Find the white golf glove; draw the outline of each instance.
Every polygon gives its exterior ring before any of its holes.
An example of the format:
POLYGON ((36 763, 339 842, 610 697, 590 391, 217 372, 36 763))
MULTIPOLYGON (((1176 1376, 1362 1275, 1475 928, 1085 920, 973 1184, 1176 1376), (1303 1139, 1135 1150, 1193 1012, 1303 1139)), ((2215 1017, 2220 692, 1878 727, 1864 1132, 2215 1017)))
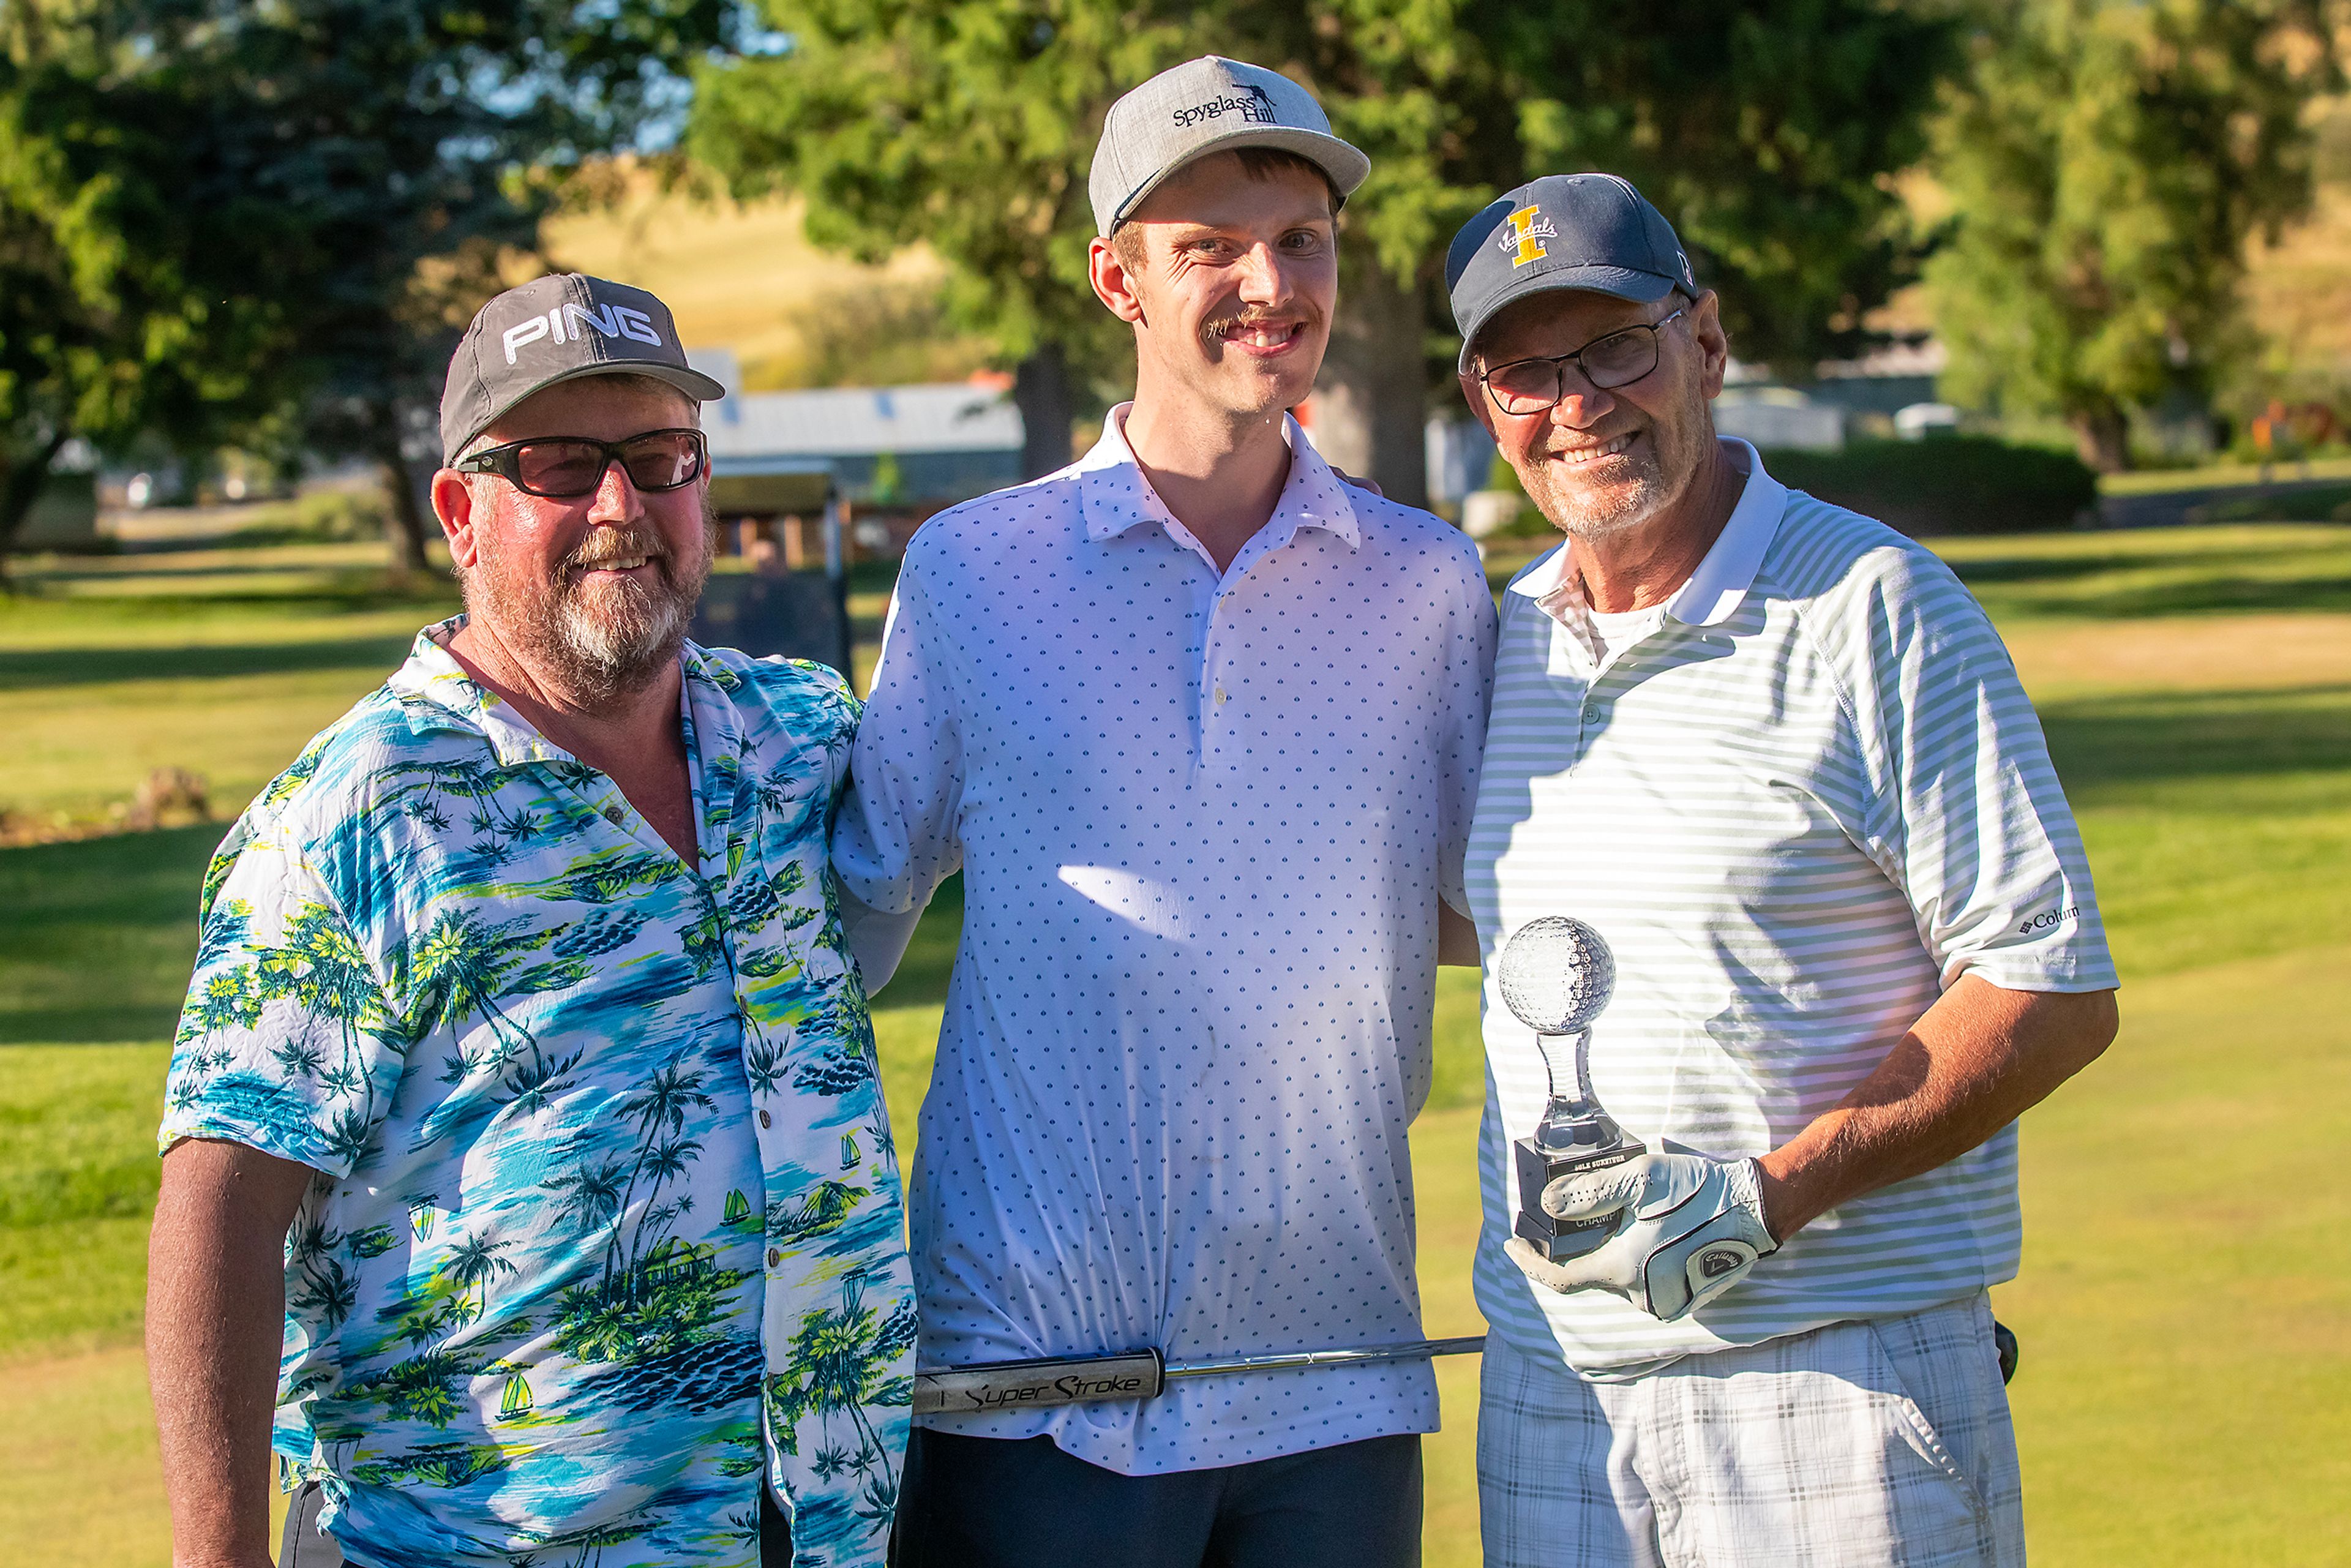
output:
POLYGON ((1511 1239, 1505 1249, 1530 1279, 1562 1293, 1596 1288, 1611 1291, 1662 1321, 1674 1321, 1719 1296, 1744 1277, 1759 1259, 1778 1249, 1763 1218, 1759 1167, 1753 1159, 1724 1161, 1696 1154, 1652 1152, 1612 1168, 1559 1177, 1541 1194, 1542 1209, 1558 1219, 1582 1219, 1617 1214, 1617 1230, 1604 1245, 1580 1257, 1554 1263, 1520 1239, 1511 1239))

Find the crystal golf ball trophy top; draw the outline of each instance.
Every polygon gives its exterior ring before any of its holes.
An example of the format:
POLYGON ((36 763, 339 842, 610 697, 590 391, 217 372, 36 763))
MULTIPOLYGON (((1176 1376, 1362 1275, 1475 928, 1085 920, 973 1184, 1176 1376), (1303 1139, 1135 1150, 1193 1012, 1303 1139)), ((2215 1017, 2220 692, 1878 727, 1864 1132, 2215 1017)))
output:
POLYGON ((1547 1259, 1559 1262, 1598 1248, 1614 1231, 1615 1214, 1585 1220, 1557 1220, 1542 1210, 1541 1195, 1557 1177, 1620 1165, 1646 1152, 1596 1101, 1589 1075, 1590 1029, 1613 995, 1616 966, 1607 944, 1591 925, 1566 916, 1548 916, 1521 926, 1505 944, 1498 964, 1498 985, 1510 1013, 1535 1033, 1548 1072, 1549 1100, 1532 1134, 1514 1141, 1514 1156, 1520 1198, 1514 1232, 1547 1259))

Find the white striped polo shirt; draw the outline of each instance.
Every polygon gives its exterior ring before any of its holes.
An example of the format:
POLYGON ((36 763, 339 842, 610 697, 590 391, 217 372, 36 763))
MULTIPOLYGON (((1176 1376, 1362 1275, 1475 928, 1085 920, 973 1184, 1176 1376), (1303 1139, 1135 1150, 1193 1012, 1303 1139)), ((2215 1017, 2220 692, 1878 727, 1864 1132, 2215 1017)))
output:
POLYGON ((2013 1276, 2021 1246, 2013 1124, 1969 1155, 1823 1214, 1726 1295, 1679 1322, 1662 1323, 1604 1291, 1560 1295, 1531 1284, 1503 1253, 1519 1200, 1508 1144, 1534 1127, 1547 1084, 1535 1037, 1501 1005, 1493 963, 1506 936, 1539 915, 1571 915, 1595 925, 1615 952, 1618 987, 1593 1031, 1592 1072, 1600 1100, 1650 1146, 1757 1156, 1786 1141, 1859 1083, 1961 972, 2020 991, 2093 991, 2116 985, 2076 830, 2015 669, 1980 607, 1939 559, 1883 525, 1778 485, 1746 443, 1724 443, 1749 478, 1730 521, 1698 570, 1635 640, 1593 638, 1561 549, 1530 565, 1504 593, 1492 714, 1466 875, 1486 962, 1483 1019, 1490 1079, 1479 1150, 1485 1212, 1474 1277, 1489 1322, 1523 1354, 1563 1357, 1586 1374, 1629 1375, 1677 1356, 1804 1332, 1832 1322, 1917 1311, 2013 1276))

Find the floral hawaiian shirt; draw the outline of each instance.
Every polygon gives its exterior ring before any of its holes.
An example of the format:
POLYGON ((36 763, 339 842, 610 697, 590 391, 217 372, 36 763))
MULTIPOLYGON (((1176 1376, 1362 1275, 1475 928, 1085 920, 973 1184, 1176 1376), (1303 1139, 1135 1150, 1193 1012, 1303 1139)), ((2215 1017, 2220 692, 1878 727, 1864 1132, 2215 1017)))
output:
POLYGON ((756 1564, 761 1476, 789 1502, 801 1564, 879 1564, 893 1514, 909 1408, 914 1322, 897 1174, 862 986, 844 946, 826 853, 828 821, 847 768, 858 705, 830 670, 687 645, 682 705, 701 863, 686 867, 603 775, 555 747, 468 677, 442 645, 456 621, 421 632, 406 665, 308 747, 239 819, 207 873, 199 955, 172 1063, 161 1141, 228 1139, 318 1169, 287 1244, 287 1313, 274 1444, 291 1477, 324 1482, 329 1527, 354 1564, 756 1564))

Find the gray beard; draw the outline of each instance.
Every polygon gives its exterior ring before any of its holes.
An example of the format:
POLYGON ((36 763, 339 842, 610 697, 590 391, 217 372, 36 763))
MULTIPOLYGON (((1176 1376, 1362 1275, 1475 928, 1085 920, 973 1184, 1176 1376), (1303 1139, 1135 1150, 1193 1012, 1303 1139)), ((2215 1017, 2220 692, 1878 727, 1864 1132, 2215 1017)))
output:
MULTIPOLYGON (((1532 499, 1553 525, 1573 538, 1595 543, 1637 530, 1665 509, 1675 497, 1653 465, 1630 495, 1601 507, 1583 492, 1546 483, 1528 486, 1532 499)), ((1550 478, 1548 465, 1543 478, 1550 478)))
POLYGON ((1700 426, 1677 486, 1668 486, 1664 471, 1665 443, 1679 439, 1679 432, 1650 425, 1648 440, 1641 444, 1643 474, 1631 494, 1600 507, 1585 492, 1551 483, 1554 469, 1548 463, 1538 470, 1542 478, 1531 483, 1520 476, 1531 500, 1552 524, 1573 538, 1596 543, 1631 533, 1649 523, 1685 495, 1699 472, 1705 449, 1714 441, 1710 420, 1700 426))
POLYGON ((632 582, 596 596, 603 604, 590 604, 585 585, 566 583, 560 569, 554 580, 525 587, 510 580, 503 563, 483 562, 463 576, 466 609, 581 706, 605 702, 649 685, 677 655, 712 565, 707 545, 691 563, 665 554, 653 558, 660 582, 652 588, 632 582))

